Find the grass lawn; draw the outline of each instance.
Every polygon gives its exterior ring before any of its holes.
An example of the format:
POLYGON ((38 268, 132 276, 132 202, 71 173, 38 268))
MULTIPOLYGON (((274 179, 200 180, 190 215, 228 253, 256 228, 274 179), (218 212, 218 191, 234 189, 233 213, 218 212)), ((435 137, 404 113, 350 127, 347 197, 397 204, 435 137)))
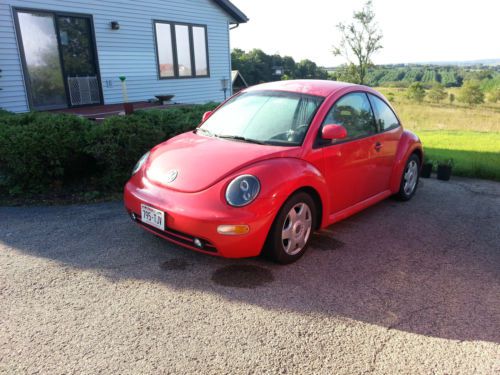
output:
MULTIPOLYGON (((446 100, 438 104, 425 101, 421 103, 415 103, 408 101, 405 97, 405 90, 398 88, 377 88, 385 95, 392 93, 395 99, 391 102, 401 119, 405 128, 414 131, 422 140, 427 159, 442 161, 454 159, 453 175, 490 179, 500 181, 500 103, 487 103, 474 107, 468 107, 460 103, 455 102, 451 104, 446 100)), ((457 95, 457 88, 447 90, 457 95)))
POLYGON ((449 131, 440 131, 416 131, 424 145, 425 156, 427 160, 445 161, 452 158, 454 163, 453 170, 453 174, 463 176, 488 179, 500 181, 500 132, 449 131))

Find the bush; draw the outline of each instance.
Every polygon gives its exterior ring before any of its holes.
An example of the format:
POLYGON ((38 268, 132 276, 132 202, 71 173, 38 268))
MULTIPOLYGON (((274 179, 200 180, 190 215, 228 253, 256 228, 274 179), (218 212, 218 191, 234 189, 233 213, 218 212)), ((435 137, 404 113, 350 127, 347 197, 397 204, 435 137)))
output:
POLYGON ((484 94, 481 89, 478 81, 466 81, 463 85, 460 91, 458 98, 459 101, 468 105, 471 106, 483 103, 484 101, 484 94))
POLYGON ((139 111, 129 116, 116 116, 105 119, 103 123, 96 123, 73 115, 42 113, 14 114, 4 111, 0 113, 0 190, 6 190, 10 195, 31 194, 64 191, 71 187, 76 187, 81 192, 99 190, 109 192, 121 191, 134 165, 141 155, 157 144, 176 135, 195 128, 200 122, 204 112, 215 108, 215 102, 204 105, 188 106, 162 110, 139 111))
POLYGON ((437 83, 438 84, 434 84, 428 94, 428 99, 435 103, 438 103, 445 99, 448 95, 441 84, 437 83))
POLYGON ((87 146, 84 150, 95 159, 99 168, 98 174, 99 184, 99 188, 107 190, 116 190, 123 186, 129 176, 133 166, 144 152, 150 149, 154 145, 160 143, 166 139, 166 132, 152 119, 154 121, 145 121, 145 116, 138 116, 132 115, 123 117, 114 116, 107 119, 99 126, 93 126, 87 136, 87 146))
POLYGON ((137 161, 143 154, 154 146, 174 136, 194 129, 200 122, 204 112, 214 109, 218 104, 211 103, 204 105, 188 106, 162 110, 150 110, 138 111, 132 115, 123 117, 112 117, 105 120, 101 126, 94 126, 89 133, 87 140, 88 145, 86 150, 92 157, 96 159, 99 167, 99 174, 98 179, 101 185, 101 189, 117 191, 122 189, 125 182, 130 176, 130 172, 137 161))
POLYGON ((408 99, 416 102, 421 103, 426 95, 426 93, 424 89, 422 84, 419 82, 415 82, 410 85, 407 90, 406 94, 408 99))
POLYGON ((90 121, 72 115, 39 113, 29 113, 18 115, 1 115, 0 120, 0 166, 1 174, 4 175, 3 184, 7 185, 11 194, 23 192, 38 192, 52 188, 59 188, 70 176, 74 175, 75 169, 82 170, 88 166, 83 163, 86 159, 83 149, 85 145, 84 135, 90 127, 90 121))
POLYGON ((491 103, 498 103, 496 102, 500 101, 500 87, 499 87, 492 90, 488 93, 488 101, 491 103))

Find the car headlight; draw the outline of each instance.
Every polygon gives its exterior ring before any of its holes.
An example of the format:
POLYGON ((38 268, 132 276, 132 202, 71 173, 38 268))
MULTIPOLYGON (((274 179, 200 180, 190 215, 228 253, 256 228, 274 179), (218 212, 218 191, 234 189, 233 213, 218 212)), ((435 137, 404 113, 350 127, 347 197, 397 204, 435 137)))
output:
POLYGON ((252 202, 256 198, 260 191, 260 182, 255 176, 251 175, 241 175, 232 180, 228 186, 225 195, 227 203, 232 206, 239 207, 244 206, 252 202))
POLYGON ((136 164, 133 169, 132 174, 133 175, 137 173, 141 168, 147 160, 150 154, 149 150, 148 152, 143 155, 136 164))

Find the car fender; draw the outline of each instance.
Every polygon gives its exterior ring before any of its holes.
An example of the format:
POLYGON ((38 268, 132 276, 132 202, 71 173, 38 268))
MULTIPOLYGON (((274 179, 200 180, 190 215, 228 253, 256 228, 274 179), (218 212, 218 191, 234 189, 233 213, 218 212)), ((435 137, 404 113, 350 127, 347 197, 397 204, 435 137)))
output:
POLYGON ((421 160, 423 160, 423 150, 421 142, 418 136, 412 132, 407 130, 404 130, 400 139, 399 142, 391 176, 390 189, 392 193, 397 193, 400 188, 401 179, 406 163, 406 162, 410 155, 416 151, 419 153, 421 160))
POLYGON ((312 164, 304 160, 296 158, 275 158, 258 162, 241 170, 226 181, 226 185, 230 183, 234 177, 243 174, 251 174, 255 176, 259 179, 261 185, 261 189, 258 200, 265 200, 268 205, 272 207, 275 215, 288 198, 297 190, 307 188, 313 189, 317 194, 320 200, 322 208, 322 217, 320 225, 325 226, 328 220, 328 212, 324 209, 329 206, 329 200, 326 180, 320 170, 312 164))

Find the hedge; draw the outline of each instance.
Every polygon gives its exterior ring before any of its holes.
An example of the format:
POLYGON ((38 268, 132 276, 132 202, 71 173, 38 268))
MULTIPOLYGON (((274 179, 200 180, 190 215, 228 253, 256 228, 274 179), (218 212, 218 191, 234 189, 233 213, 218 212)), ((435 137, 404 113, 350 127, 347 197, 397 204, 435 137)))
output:
POLYGON ((215 108, 215 102, 204 105, 187 106, 162 110, 149 110, 139 111, 129 116, 116 116, 110 117, 99 123, 73 115, 36 112, 24 114, 14 114, 4 111, 0 112, 0 192, 15 196, 28 195, 77 189, 85 191, 119 192, 129 177, 132 167, 142 154, 157 144, 173 136, 195 128, 200 121, 204 112, 215 108))

